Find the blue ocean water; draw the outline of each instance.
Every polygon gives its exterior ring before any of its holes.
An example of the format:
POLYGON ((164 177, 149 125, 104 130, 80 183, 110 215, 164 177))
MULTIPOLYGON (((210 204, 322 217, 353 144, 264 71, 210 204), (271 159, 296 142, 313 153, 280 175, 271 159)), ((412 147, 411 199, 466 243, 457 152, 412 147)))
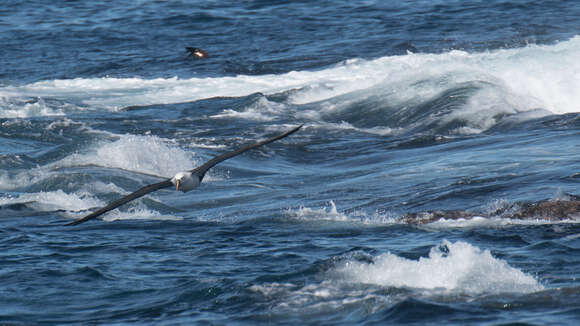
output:
POLYGON ((580 3, 572 1, 280 1, 5 1, 0 9, 0 271, 0 325, 195 325, 374 325, 576 325, 580 319, 580 218, 574 213, 564 219, 533 215, 516 218, 492 214, 498 209, 521 214, 526 204, 577 199, 580 157, 580 3), (188 193, 160 190, 80 226, 66 227, 67 223, 141 187, 199 165, 214 156, 304 123, 302 130, 282 140, 224 162, 209 171, 201 187, 188 193), (468 218, 445 217, 426 223, 405 218, 408 214, 458 210, 474 213, 468 218), (209 53, 207 60, 190 58, 184 47, 200 47, 209 53))

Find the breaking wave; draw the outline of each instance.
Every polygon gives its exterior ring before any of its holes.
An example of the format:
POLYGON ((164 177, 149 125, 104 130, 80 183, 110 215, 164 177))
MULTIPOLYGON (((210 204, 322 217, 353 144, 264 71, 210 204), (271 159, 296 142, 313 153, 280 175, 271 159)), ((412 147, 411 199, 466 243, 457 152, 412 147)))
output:
POLYGON ((213 114, 213 118, 229 117, 262 121, 270 121, 290 111, 299 118, 317 123, 331 123, 340 128, 348 127, 381 134, 418 130, 432 130, 458 134, 478 133, 503 122, 510 122, 536 118, 551 114, 561 114, 580 111, 579 102, 580 77, 577 72, 580 68, 577 54, 580 49, 580 36, 552 45, 530 45, 520 48, 471 53, 456 50, 439 54, 410 53, 406 55, 382 57, 372 60, 352 59, 327 68, 313 71, 293 71, 281 74, 181 79, 177 77, 146 80, 141 78, 98 78, 43 81, 21 86, 8 86, 0 88, 2 116, 7 118, 66 114, 69 110, 102 109, 114 111, 130 106, 135 106, 189 102, 217 97, 241 97, 259 93, 280 98, 275 101, 269 101, 263 98, 242 110, 224 108, 222 112, 213 114), (64 98, 68 103, 58 102, 64 98))

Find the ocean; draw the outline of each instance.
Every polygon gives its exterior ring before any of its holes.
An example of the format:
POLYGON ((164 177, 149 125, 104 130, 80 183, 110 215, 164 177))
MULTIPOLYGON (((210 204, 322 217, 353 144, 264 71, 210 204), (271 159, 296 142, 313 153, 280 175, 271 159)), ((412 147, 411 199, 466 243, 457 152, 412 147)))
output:
POLYGON ((562 215, 529 213, 544 203, 559 205, 578 201, 580 178, 580 2, 515 0, 351 1, 150 1, 4 1, 0 16, 0 325, 563 325, 580 323, 580 211, 562 215), (170 189, 156 191, 78 226, 64 225, 140 188, 196 167, 218 155, 302 125, 302 129, 288 137, 229 159, 210 169, 199 189, 184 193, 170 189), (185 47, 201 48, 210 55, 200 60, 189 55, 185 47))

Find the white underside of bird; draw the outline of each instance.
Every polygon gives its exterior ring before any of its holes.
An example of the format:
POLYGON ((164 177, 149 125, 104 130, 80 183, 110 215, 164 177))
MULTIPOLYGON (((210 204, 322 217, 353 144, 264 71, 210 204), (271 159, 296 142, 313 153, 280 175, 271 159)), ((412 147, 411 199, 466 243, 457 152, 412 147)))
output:
POLYGON ((194 173, 186 171, 184 172, 180 172, 175 175, 170 181, 176 186, 175 190, 185 192, 195 189, 201 184, 201 181, 197 174, 192 174, 194 173))

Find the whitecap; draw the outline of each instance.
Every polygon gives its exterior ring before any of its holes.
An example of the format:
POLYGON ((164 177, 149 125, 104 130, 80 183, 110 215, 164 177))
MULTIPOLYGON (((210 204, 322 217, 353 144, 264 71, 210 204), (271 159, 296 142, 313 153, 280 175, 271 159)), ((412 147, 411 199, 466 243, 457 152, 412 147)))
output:
MULTIPOLYGON (((281 74, 248 75, 181 79, 176 77, 148 79, 138 78, 83 78, 43 81, 21 86, 9 86, 0 88, 0 98, 38 97, 43 98, 63 98, 95 108, 102 108, 114 111, 127 106, 180 103, 215 97, 232 97, 245 96, 255 93, 274 94, 292 91, 288 104, 306 104, 336 99, 348 106, 349 99, 343 95, 355 94, 354 99, 358 101, 365 97, 373 97, 394 107, 403 103, 423 102, 445 91, 466 83, 488 84, 492 88, 482 87, 480 94, 475 96, 464 108, 456 113, 479 121, 478 125, 485 129, 491 122, 495 112, 491 112, 483 118, 479 114, 485 111, 518 112, 535 110, 539 108, 558 114, 578 111, 580 80, 580 64, 577 55, 580 45, 580 35, 553 45, 529 45, 521 48, 505 49, 472 53, 456 50, 438 54, 410 53, 403 55, 382 57, 372 60, 352 59, 315 71, 293 71, 281 74)), ((278 112, 258 114, 249 111, 244 118, 269 119, 278 112)), ((329 105, 328 109, 337 109, 342 106, 329 105)), ((235 114, 230 111, 225 111, 221 114, 235 114)), ((59 112, 44 112, 48 114, 59 114, 59 112)))
POLYGON ((250 120, 257 121, 272 121, 279 117, 284 111, 286 107, 284 104, 273 102, 268 100, 263 96, 254 103, 243 109, 245 110, 238 111, 231 109, 224 109, 221 113, 210 116, 212 118, 218 119, 223 118, 234 118, 250 120))
POLYGON ((116 141, 103 141, 92 148, 81 153, 74 153, 48 166, 49 168, 93 165, 110 168, 115 168, 155 175, 162 177, 169 177, 180 171, 189 170, 195 166, 196 161, 191 153, 185 151, 174 145, 169 141, 156 136, 121 135, 116 141))
MULTIPOLYGON (((114 141, 109 140, 100 142, 81 152, 76 152, 52 163, 16 173, 0 173, 0 189, 9 190, 28 186, 67 172, 62 169, 87 166, 94 166, 124 170, 166 178, 171 176, 180 171, 192 170, 199 161, 192 153, 181 149, 170 141, 154 136, 121 135, 114 141)), ((212 180, 210 175, 206 180, 212 180)))
POLYGON ((349 220, 348 216, 342 213, 338 212, 335 203, 331 200, 328 207, 325 207, 317 209, 302 206, 296 209, 287 209, 285 213, 288 217, 299 220, 310 221, 320 220, 337 221, 347 221, 349 220))
POLYGON ((335 264, 306 284, 290 281, 252 284, 248 290, 267 300, 268 304, 277 310, 288 311, 312 312, 317 313, 342 309, 347 305, 363 305, 372 312, 380 310, 412 297, 434 300, 462 300, 482 296, 506 294, 524 295, 544 290, 544 286, 534 277, 500 259, 493 256, 489 250, 484 250, 463 241, 453 242, 446 240, 432 248, 428 256, 417 259, 409 259, 389 253, 372 256, 365 253, 366 258, 361 261, 359 254, 353 252, 334 258, 335 264))
POLYGON ((93 197, 88 193, 84 191, 80 191, 73 193, 66 193, 62 190, 60 190, 32 193, 24 193, 7 195, 0 198, 0 206, 8 204, 24 204, 37 211, 50 211, 61 210, 72 211, 72 212, 85 210, 97 206, 104 206, 105 203, 93 197))
POLYGON ((423 257, 416 260, 404 258, 391 253, 382 254, 374 258, 372 263, 349 260, 338 266, 329 274, 343 282, 369 284, 391 287, 433 290, 433 294, 441 292, 474 295, 508 293, 527 293, 539 291, 544 288, 535 278, 517 268, 511 266, 504 260, 494 257, 489 250, 483 250, 465 242, 460 241, 453 243, 445 240, 438 246, 432 248, 427 257, 423 257))
POLYGON ((27 118, 41 116, 65 116, 68 108, 61 106, 60 107, 48 104, 41 98, 36 99, 31 101, 31 100, 12 99, 4 96, 0 96, 0 118, 27 118))

